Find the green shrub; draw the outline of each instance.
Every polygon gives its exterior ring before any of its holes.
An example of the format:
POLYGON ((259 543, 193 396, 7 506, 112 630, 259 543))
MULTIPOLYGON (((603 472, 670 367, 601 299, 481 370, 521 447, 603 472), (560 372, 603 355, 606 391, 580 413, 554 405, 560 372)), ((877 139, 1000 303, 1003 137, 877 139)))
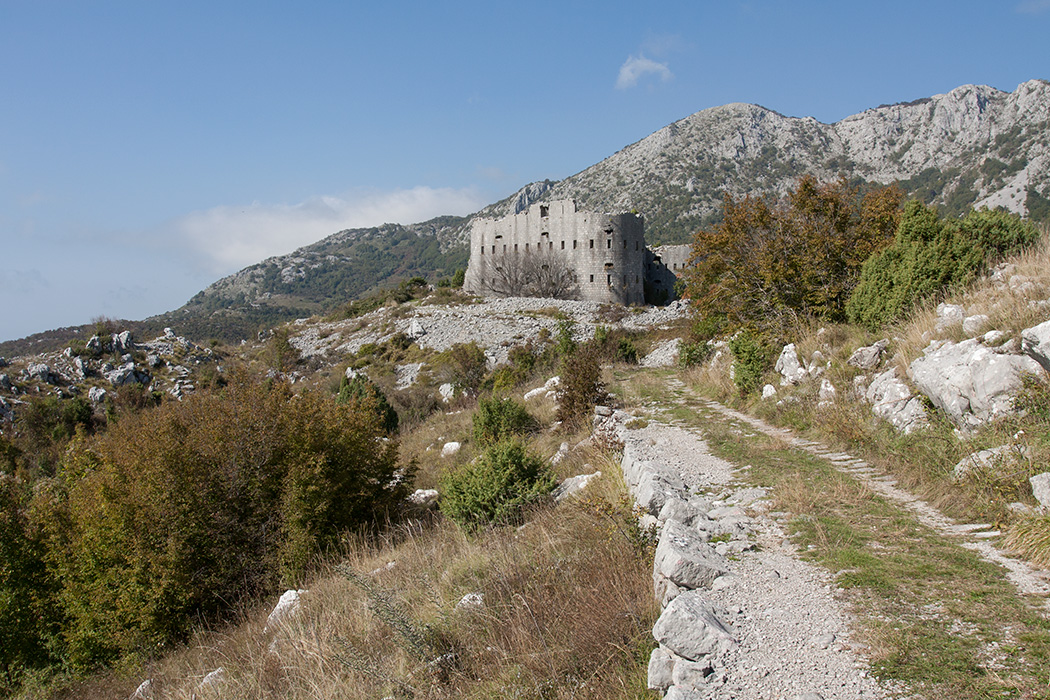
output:
POLYGON ((66 453, 55 488, 38 502, 39 523, 48 529, 48 572, 60 583, 59 604, 68 623, 64 630, 71 665, 80 669, 138 650, 155 650, 184 637, 195 620, 218 620, 248 595, 298 583, 313 555, 336 543, 345 530, 370 525, 400 505, 408 480, 397 472, 396 445, 382 440, 384 433, 371 406, 351 397, 341 406, 329 395, 313 392, 294 393, 284 382, 263 382, 238 372, 222 391, 196 394, 122 419, 101 436, 77 439, 66 453))
POLYGON ((574 332, 575 324, 572 319, 562 319, 557 322, 557 330, 555 336, 555 348, 558 355, 563 357, 571 354, 576 350, 577 344, 574 338, 574 332))
POLYGON ((365 407, 370 407, 376 414, 384 430, 392 434, 397 432, 399 421, 398 414, 378 387, 365 376, 359 374, 350 379, 344 376, 341 380, 339 389, 336 398, 336 404, 347 405, 355 401, 365 407))
POLYGON ((632 341, 627 338, 620 338, 616 350, 616 360, 622 362, 630 364, 637 364, 638 360, 638 355, 637 350, 632 341))
POLYGON ((870 257, 862 267, 859 280, 846 305, 846 314, 850 321, 874 330, 901 317, 918 301, 971 280, 997 258, 1019 252, 1038 238, 1038 232, 1033 225, 1008 212, 986 210, 972 211, 961 220, 939 218, 935 210, 913 200, 907 204, 901 218, 893 244, 870 257))
POLYGON ((678 362, 680 366, 688 368, 702 364, 711 355, 711 345, 708 341, 692 342, 681 341, 679 345, 679 351, 678 362))
POLYGON ((537 420, 530 415, 523 404, 509 398, 489 398, 480 400, 472 418, 474 440, 481 445, 488 445, 503 441, 511 437, 524 435, 536 431, 539 426, 537 420))
POLYGON ((595 405, 608 399, 601 377, 601 358, 597 348, 588 342, 563 359, 560 371, 560 382, 558 390, 558 410, 557 417, 569 428, 580 428, 589 417, 595 405))
POLYGON ((464 344, 456 344, 440 355, 435 359, 434 363, 438 368, 438 374, 446 381, 453 384, 457 394, 476 395, 484 380, 487 370, 487 358, 483 350, 475 342, 464 344))
POLYGON ((762 377, 771 366, 771 354, 769 349, 760 337, 747 330, 743 330, 729 340, 728 345, 734 357, 733 368, 733 381, 743 395, 755 392, 760 388, 762 377))
POLYGON ((475 461, 447 470, 441 477, 439 488, 442 494, 441 511, 462 527, 473 531, 492 524, 513 523, 519 518, 524 508, 547 497, 556 483, 554 476, 539 458, 529 454, 523 444, 517 441, 506 441, 489 446, 475 461))

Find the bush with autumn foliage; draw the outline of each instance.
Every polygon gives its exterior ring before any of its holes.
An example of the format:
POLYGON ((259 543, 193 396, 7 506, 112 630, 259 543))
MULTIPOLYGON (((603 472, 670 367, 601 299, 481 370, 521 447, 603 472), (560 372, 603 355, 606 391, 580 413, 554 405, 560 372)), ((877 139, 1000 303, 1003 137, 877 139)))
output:
POLYGON ((781 203, 774 205, 749 195, 740 200, 725 195, 723 222, 695 234, 686 291, 699 315, 724 315, 731 326, 781 327, 797 315, 837 321, 845 319, 845 306, 857 282, 861 267, 871 254, 891 242, 898 223, 902 193, 894 187, 876 189, 864 194, 844 180, 823 184, 806 175, 781 203))
POLYGON ((40 530, 48 579, 56 591, 51 604, 62 620, 60 657, 78 669, 140 650, 160 648, 183 637, 194 621, 220 618, 247 597, 299 582, 313 556, 336 544, 341 533, 374 523, 404 499, 406 476, 398 471, 395 446, 385 436, 379 412, 368 396, 346 396, 340 403, 324 392, 295 392, 285 383, 259 380, 239 371, 221 391, 198 394, 123 418, 103 434, 75 439, 63 460, 57 477, 38 484, 25 527, 40 530))

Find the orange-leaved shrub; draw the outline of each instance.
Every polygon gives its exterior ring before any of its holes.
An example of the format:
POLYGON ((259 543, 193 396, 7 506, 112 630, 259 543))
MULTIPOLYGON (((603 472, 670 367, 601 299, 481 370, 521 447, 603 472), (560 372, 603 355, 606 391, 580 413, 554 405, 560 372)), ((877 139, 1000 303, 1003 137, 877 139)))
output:
POLYGON ((395 445, 386 438, 374 406, 366 406, 367 398, 352 398, 342 405, 323 392, 295 392, 286 383, 261 381, 237 371, 222 391, 200 394, 122 419, 103 435, 73 441, 56 479, 37 491, 38 518, 48 529, 47 564, 59 587, 57 605, 66 619, 64 634, 69 660, 76 668, 140 650, 152 651, 184 636, 194 619, 218 619, 245 597, 283 585, 295 585, 314 555, 335 543, 341 532, 377 521, 404 499, 405 475, 398 472, 395 445))

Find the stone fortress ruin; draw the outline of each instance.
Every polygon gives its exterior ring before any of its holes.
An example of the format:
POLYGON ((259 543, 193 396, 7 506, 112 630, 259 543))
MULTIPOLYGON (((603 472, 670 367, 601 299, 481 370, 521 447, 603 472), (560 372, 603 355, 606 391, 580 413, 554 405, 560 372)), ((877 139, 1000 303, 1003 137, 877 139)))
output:
POLYGON ((665 246, 649 249, 644 242, 644 216, 634 213, 605 214, 579 211, 574 199, 531 204, 525 211, 499 219, 476 219, 471 226, 470 257, 464 283, 465 290, 484 296, 535 296, 632 305, 665 303, 674 299, 677 273, 686 266, 690 245, 665 246))

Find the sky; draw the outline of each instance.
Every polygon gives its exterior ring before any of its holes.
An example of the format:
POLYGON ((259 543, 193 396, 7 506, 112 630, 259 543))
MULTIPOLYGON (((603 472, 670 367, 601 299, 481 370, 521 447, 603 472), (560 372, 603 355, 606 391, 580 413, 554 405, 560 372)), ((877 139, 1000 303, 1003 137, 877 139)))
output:
POLYGON ((812 116, 827 124, 872 107, 935 95, 972 82, 1012 92, 1021 81, 1050 78, 1050 0, 988 0, 847 2, 750 0, 459 2, 265 1, 152 2, 0 0, 0 341, 102 317, 138 319, 177 308, 215 280, 273 255, 284 254, 345 228, 423 221, 441 214, 467 215, 533 181, 569 177, 668 124, 703 109, 733 102, 756 103, 790 116, 812 116))

